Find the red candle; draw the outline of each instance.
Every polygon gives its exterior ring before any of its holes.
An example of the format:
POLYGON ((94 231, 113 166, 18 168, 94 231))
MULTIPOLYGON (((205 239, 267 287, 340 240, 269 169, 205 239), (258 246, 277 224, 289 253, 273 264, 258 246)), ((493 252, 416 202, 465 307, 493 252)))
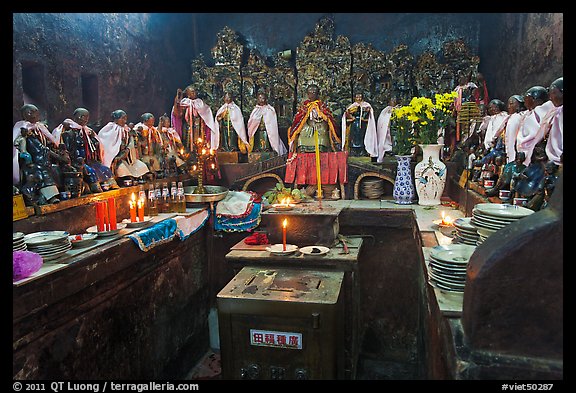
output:
POLYGON ((287 219, 284 219, 283 222, 282 226, 283 228, 283 251, 286 251, 286 233, 287 223, 287 219))
POLYGON ((107 203, 106 201, 102 201, 104 220, 104 229, 105 231, 109 231, 110 229, 110 224, 108 212, 107 203))
POLYGON ((134 201, 130 200, 129 202, 130 212, 130 221, 132 222, 136 222, 136 206, 134 201))
POLYGON ((144 220, 144 201, 141 199, 139 199, 137 203, 138 215, 138 221, 143 222, 144 220))
POLYGON ((103 206, 102 202, 97 201, 95 204, 96 208, 96 221, 97 231, 100 232, 104 231, 104 223, 103 206))
POLYGON ((108 203, 107 201, 108 209, 108 214, 110 222, 110 230, 116 230, 117 228, 116 208, 115 204, 115 200, 112 196, 111 198, 108 198, 108 203))

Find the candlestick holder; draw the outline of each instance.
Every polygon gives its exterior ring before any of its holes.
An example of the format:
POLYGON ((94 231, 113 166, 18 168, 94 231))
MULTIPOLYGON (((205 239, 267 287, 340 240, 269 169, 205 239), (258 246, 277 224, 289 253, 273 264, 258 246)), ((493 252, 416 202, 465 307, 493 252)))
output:
POLYGON ((195 142, 193 156, 196 162, 192 166, 189 171, 192 176, 196 176, 198 185, 193 192, 195 194, 206 194, 207 191, 204 185, 204 180, 205 172, 209 171, 212 172, 217 172, 218 168, 215 156, 215 152, 204 139, 198 138, 195 142))

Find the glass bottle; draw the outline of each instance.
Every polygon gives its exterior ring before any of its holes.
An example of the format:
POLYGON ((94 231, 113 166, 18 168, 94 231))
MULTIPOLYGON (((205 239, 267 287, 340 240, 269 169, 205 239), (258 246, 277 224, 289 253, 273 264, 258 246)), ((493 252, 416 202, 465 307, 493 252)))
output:
POLYGON ((148 215, 151 216, 158 216, 158 212, 156 194, 154 187, 151 183, 148 192, 148 199, 146 207, 147 207, 148 215))
POLYGON ((178 212, 181 213, 185 213, 186 211, 186 202, 184 192, 183 182, 181 181, 179 182, 178 183, 177 193, 178 207, 178 212))
POLYGON ((162 198, 162 191, 160 183, 157 183, 159 184, 155 185, 155 189, 154 194, 155 192, 156 205, 158 213, 163 213, 162 198))
POLYGON ((177 214, 178 210, 177 189, 177 186, 175 181, 174 180, 171 184, 170 195, 170 211, 177 214))
POLYGON ((170 199, 170 194, 167 181, 162 184, 162 213, 169 213, 171 212, 170 199))

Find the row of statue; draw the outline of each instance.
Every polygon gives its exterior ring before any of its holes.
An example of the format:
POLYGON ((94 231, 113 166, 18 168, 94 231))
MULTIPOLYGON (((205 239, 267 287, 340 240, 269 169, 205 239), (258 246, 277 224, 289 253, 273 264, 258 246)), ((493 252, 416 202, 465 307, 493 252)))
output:
POLYGON ((490 184, 485 190, 486 196, 498 196, 501 190, 510 190, 510 198, 522 198, 522 205, 537 211, 547 205, 563 165, 563 78, 561 77, 552 82, 548 88, 541 86, 533 86, 522 95, 515 94, 508 98, 507 104, 498 99, 492 99, 487 107, 487 113, 479 122, 471 122, 469 132, 463 144, 467 158, 467 168, 470 172, 470 180, 482 186, 490 184), (486 179, 494 182, 485 183, 486 179))

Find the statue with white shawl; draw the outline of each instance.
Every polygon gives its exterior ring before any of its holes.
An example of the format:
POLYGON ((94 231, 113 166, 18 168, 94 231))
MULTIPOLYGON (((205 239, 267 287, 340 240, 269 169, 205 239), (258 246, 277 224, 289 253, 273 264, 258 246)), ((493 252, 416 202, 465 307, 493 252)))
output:
MULTIPOLYGON (((21 107, 21 112, 23 119, 15 123, 13 129, 13 185, 18 185, 23 186, 27 179, 34 178, 37 183, 36 187, 39 194, 38 200, 39 204, 59 202, 59 192, 56 181, 56 175, 51 168, 51 164, 56 154, 53 149, 57 147, 59 143, 50 132, 45 124, 40 121, 40 114, 39 109, 34 105, 30 104, 26 104, 21 107), (22 135, 26 135, 26 149, 29 159, 22 162, 23 168, 20 167, 20 151, 14 143, 17 139, 22 140, 22 135)), ((20 142, 19 146, 24 144, 20 142)))
POLYGON ((214 138, 213 131, 215 127, 214 123, 214 119, 211 108, 199 97, 196 88, 192 85, 188 85, 184 91, 178 88, 171 114, 172 125, 179 135, 184 146, 189 152, 194 152, 194 143, 199 139, 210 142, 210 146, 214 146, 214 138))
POLYGON ((135 178, 143 181, 142 176, 150 172, 147 165, 139 159, 136 133, 127 126, 127 114, 122 110, 115 110, 112 114, 112 121, 107 124, 99 131, 98 135, 102 143, 104 152, 102 161, 104 165, 110 167, 112 171, 117 178, 135 178))
POLYGON ((239 106, 234 102, 232 93, 226 92, 223 97, 224 103, 216 112, 214 124, 214 130, 211 145, 213 149, 225 152, 235 152, 240 151, 246 154, 249 144, 247 138, 246 128, 245 128, 243 115, 239 106))
POLYGON ((364 101, 362 93, 356 93, 354 102, 347 107, 342 118, 342 151, 348 151, 351 156, 365 157, 363 156, 378 157, 378 147, 376 123, 374 117, 372 106, 368 102, 364 101))
POLYGON ((392 139, 390 127, 390 122, 393 111, 400 106, 399 105, 397 97, 392 97, 389 101, 388 105, 383 109, 378 117, 376 125, 377 133, 378 149, 377 162, 382 163, 386 154, 392 154, 392 139))
POLYGON ((91 128, 87 126, 90 116, 89 110, 82 108, 77 108, 73 114, 73 119, 67 118, 57 127, 52 131, 53 137, 65 146, 74 167, 83 174, 84 181, 89 185, 90 191, 94 193, 101 192, 110 188, 119 188, 109 167, 105 166, 102 162, 103 149, 99 138, 95 131, 91 128))
POLYGON ((279 155, 283 155, 288 151, 280 137, 278 129, 277 115, 274 107, 267 103, 267 95, 263 92, 259 92, 257 96, 257 104, 252 111, 247 123, 248 129, 249 152, 269 152, 273 151, 279 155))

